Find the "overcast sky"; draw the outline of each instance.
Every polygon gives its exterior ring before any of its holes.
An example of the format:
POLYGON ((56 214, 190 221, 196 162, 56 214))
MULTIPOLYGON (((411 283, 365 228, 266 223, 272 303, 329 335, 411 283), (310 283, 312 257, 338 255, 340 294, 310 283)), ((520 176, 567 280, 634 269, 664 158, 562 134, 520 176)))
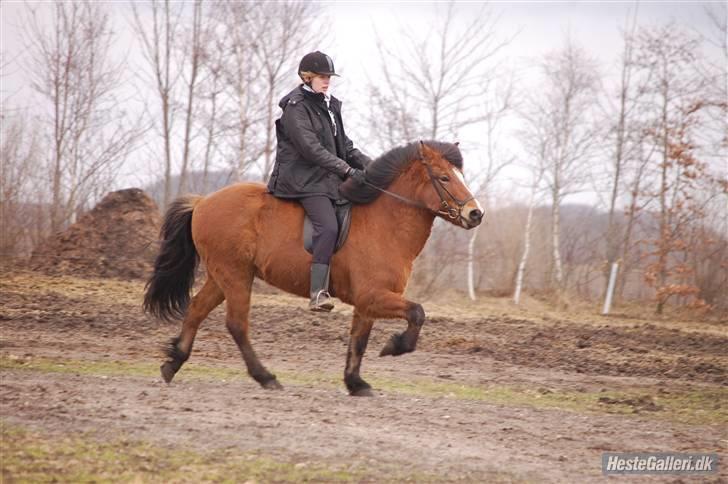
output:
MULTIPOLYGON (((562 45, 567 34, 599 61, 602 74, 608 77, 613 72, 621 47, 620 32, 629 11, 638 8, 639 24, 661 24, 671 20, 699 33, 706 34, 709 30, 709 23, 704 11, 705 2, 551 2, 510 2, 490 2, 492 10, 501 16, 498 26, 499 34, 505 37, 516 36, 506 48, 503 63, 508 67, 519 70, 520 78, 527 83, 530 75, 529 68, 544 53, 558 49, 562 45)), ((358 91, 366 72, 376 79, 377 56, 375 43, 376 31, 385 42, 395 42, 397 31, 404 26, 425 30, 438 18, 436 12, 444 8, 443 3, 429 2, 323 2, 333 29, 328 49, 343 77, 334 88, 334 94, 342 97, 349 107, 361 106, 358 91)), ((4 67, 0 87, 5 105, 21 106, 31 98, 23 89, 24 83, 21 71, 13 64, 5 64, 23 54, 19 26, 20 14, 25 8, 22 1, 4 0, 0 2, 2 63, 4 67)), ((107 2, 111 10, 115 30, 121 34, 117 46, 120 54, 134 53, 135 48, 128 21, 130 10, 128 2, 107 2)), ((476 14, 482 6, 482 2, 459 2, 458 9, 476 14)), ((139 172, 139 167, 130 162, 125 177, 119 184, 136 182, 131 174, 139 172)), ((41 9, 52 10, 50 2, 37 2, 41 9)), ((510 176, 519 178, 519 170, 512 170, 510 176)), ((706 53, 717 58, 717 51, 706 53)), ((294 83, 296 78, 295 72, 290 74, 294 83)))

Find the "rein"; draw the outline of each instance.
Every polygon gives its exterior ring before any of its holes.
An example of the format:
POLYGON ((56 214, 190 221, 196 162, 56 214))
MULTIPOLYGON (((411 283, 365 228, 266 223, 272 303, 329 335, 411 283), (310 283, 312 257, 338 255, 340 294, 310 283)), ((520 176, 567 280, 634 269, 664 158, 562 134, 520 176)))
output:
POLYGON ((436 179, 433 173, 431 166, 423 160, 422 162, 425 166, 427 170, 428 176, 440 199, 440 209, 436 211, 431 209, 424 203, 412 200, 403 196, 377 186, 365 180, 364 184, 407 204, 420 208, 424 208, 436 215, 446 216, 451 219, 455 220, 460 217, 463 206, 475 197, 471 197, 463 201, 460 200, 450 193, 440 180, 436 179), (457 206, 457 208, 451 206, 444 195, 443 190, 457 206))

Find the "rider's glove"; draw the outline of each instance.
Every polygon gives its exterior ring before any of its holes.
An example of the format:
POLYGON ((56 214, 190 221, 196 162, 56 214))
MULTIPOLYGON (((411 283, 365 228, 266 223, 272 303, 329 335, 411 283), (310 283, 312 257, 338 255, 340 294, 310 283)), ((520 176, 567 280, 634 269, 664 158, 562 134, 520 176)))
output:
POLYGON ((348 171, 347 174, 349 178, 353 178, 356 182, 363 185, 366 180, 365 172, 362 170, 351 167, 348 171))

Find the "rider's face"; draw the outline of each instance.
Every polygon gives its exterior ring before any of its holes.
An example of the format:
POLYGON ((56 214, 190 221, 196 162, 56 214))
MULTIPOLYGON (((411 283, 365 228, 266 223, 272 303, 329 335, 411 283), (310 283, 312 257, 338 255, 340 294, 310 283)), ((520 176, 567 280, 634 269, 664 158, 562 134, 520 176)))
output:
POLYGON ((331 76, 329 75, 318 74, 313 78, 311 82, 311 86, 314 91, 318 93, 326 93, 329 88, 331 76))

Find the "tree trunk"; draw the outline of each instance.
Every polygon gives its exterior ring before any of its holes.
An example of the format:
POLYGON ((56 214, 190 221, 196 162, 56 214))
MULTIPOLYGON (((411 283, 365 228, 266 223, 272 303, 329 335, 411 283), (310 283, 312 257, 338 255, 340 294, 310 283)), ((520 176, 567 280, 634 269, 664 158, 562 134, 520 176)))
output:
POLYGON ((553 275, 557 290, 561 291, 563 282, 563 272, 560 251, 560 199, 558 182, 555 182, 555 186, 552 193, 552 248, 553 268, 554 272, 553 275))
POLYGON ((516 284, 514 294, 514 303, 518 305, 520 302, 520 297, 523 285, 524 273, 530 250, 530 238, 533 214, 535 203, 535 195, 537 188, 538 181, 533 187, 530 199, 528 213, 524 233, 524 246, 522 255, 518 267, 516 279, 516 284))
MULTIPOLYGON (((658 291, 665 287, 667 280, 667 261, 670 249, 668 218, 667 193, 668 189, 668 163, 669 159, 668 146, 668 117, 667 113, 668 103, 668 92, 663 90, 662 117, 662 164, 661 168, 659 201, 660 205, 660 214, 658 252, 657 282, 656 287, 658 291)), ((662 314, 666 298, 658 293, 656 312, 658 314, 662 314)))
POLYGON ((191 73, 188 88, 185 127, 185 135, 183 145, 183 152, 182 163, 178 188, 178 193, 185 193, 188 189, 187 184, 192 123, 193 123, 193 107, 195 96, 195 89, 198 75, 200 59, 200 52, 201 4, 200 0, 196 0, 194 5, 193 18, 193 29, 191 43, 191 73))

